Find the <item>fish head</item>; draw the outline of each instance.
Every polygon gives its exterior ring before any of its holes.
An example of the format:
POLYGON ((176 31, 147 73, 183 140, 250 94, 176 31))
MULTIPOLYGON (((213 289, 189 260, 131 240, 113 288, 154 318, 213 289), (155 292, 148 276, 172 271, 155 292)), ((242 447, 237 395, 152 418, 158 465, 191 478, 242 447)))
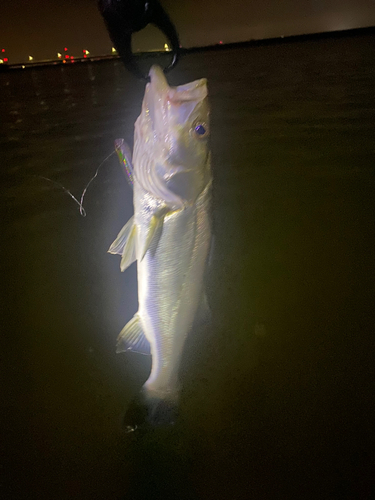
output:
POLYGON ((207 96, 207 79, 200 79, 188 84, 170 88, 161 67, 153 66, 150 71, 150 81, 147 85, 140 118, 140 124, 143 128, 141 146, 148 150, 148 157, 147 166, 139 161, 136 175, 146 180, 148 190, 170 204, 184 205, 194 203, 197 198, 210 180, 209 149, 209 108, 207 96))

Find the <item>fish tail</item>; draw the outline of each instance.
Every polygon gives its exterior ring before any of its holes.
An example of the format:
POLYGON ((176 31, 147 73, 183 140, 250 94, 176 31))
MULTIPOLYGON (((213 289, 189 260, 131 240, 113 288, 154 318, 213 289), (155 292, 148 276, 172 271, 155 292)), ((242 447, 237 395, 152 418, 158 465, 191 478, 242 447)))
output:
POLYGON ((177 401, 166 398, 157 397, 148 393, 147 389, 143 388, 135 398, 131 402, 125 414, 123 421, 123 425, 126 432, 132 432, 141 429, 156 427, 166 427, 174 424, 177 417, 177 401))

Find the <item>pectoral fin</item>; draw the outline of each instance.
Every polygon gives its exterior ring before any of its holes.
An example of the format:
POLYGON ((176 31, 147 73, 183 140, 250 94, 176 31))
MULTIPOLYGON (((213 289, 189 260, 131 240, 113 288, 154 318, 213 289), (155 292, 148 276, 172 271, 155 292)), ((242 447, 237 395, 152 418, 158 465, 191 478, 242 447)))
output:
POLYGON ((151 354, 150 353, 150 347, 149 343, 144 334, 141 323, 138 313, 136 313, 130 321, 126 325, 120 333, 117 340, 117 346, 116 351, 117 353, 129 351, 135 352, 147 355, 151 354))
POLYGON ((157 215, 153 215, 150 222, 147 234, 146 240, 141 258, 141 262, 142 261, 145 255, 151 246, 153 242, 155 242, 159 235, 162 228, 164 217, 160 217, 157 215))
POLYGON ((145 244, 142 252, 141 261, 142 261, 146 254, 149 249, 153 246, 156 248, 158 240, 159 240, 161 233, 165 216, 173 212, 167 207, 163 207, 157 211, 152 217, 149 225, 145 244))
POLYGON ((134 223, 134 215, 125 225, 121 230, 116 239, 112 244, 108 251, 109 253, 116 254, 120 254, 122 257, 120 267, 122 272, 133 263, 136 259, 136 227, 134 223))
POLYGON ((122 255, 124 248, 132 228, 134 224, 134 216, 129 219, 129 220, 123 227, 120 231, 114 242, 111 245, 108 251, 109 253, 122 255))

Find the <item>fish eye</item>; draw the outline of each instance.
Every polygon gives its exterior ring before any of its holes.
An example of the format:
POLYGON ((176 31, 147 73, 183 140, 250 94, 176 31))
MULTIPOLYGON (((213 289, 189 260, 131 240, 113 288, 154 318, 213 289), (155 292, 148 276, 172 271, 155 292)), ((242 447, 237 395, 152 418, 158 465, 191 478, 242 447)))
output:
POLYGON ((208 128, 206 124, 205 123, 201 123, 199 122, 194 125, 193 129, 196 136, 201 139, 201 138, 205 138, 208 134, 208 128))

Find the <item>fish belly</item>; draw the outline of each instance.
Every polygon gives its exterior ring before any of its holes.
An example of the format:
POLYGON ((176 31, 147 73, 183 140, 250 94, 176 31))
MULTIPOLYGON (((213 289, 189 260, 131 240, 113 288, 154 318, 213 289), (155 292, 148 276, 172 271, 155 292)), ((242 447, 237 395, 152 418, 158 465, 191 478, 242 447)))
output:
POLYGON ((166 398, 175 398, 178 391, 178 373, 184 342, 193 324, 203 291, 203 279, 211 238, 211 226, 209 216, 209 192, 204 192, 194 205, 173 212, 165 217, 163 225, 154 247, 149 249, 144 258, 140 260, 140 253, 145 244, 148 227, 153 214, 161 202, 135 185, 135 220, 138 232, 137 249, 139 315, 144 332, 151 346, 152 362, 151 374, 144 387, 151 396, 166 398))

